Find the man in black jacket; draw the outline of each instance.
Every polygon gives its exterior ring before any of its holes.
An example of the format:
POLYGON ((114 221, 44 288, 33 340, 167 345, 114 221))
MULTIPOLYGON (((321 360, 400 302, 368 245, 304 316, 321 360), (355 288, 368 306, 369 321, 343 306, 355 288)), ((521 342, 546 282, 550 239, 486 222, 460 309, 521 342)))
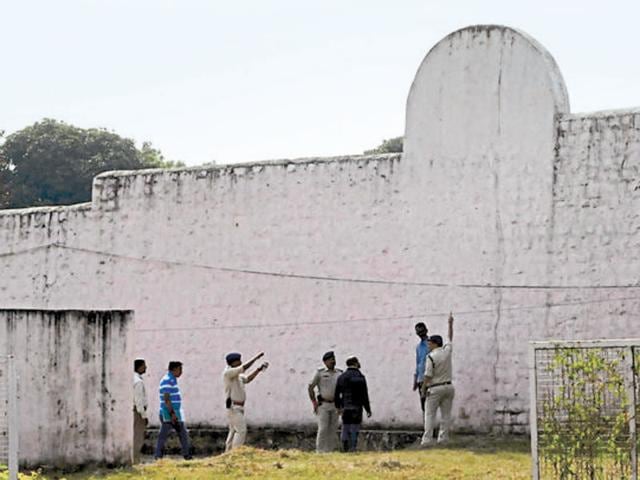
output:
POLYGON ((355 451, 357 447, 357 442, 360 425, 362 421, 362 412, 363 408, 367 413, 367 417, 371 417, 371 411, 366 380, 364 376, 360 371, 360 364, 358 360, 355 356, 351 356, 346 360, 347 370, 341 374, 337 381, 334 400, 337 409, 342 418, 343 425, 341 434, 341 438, 343 446, 343 451, 355 451))

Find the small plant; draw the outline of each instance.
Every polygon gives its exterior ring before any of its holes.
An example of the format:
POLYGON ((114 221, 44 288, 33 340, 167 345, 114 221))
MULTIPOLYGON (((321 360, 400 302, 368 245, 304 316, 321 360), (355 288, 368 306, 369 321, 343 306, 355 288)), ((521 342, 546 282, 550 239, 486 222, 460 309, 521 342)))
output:
POLYGON ((620 355, 614 357, 608 356, 605 348, 558 348, 547 367, 547 375, 554 380, 547 388, 542 398, 539 438, 539 453, 542 478, 551 478, 563 480, 574 479, 611 479, 622 480, 631 478, 631 453, 632 448, 628 410, 630 405, 622 367, 625 355, 630 354, 629 350, 619 349, 620 355))

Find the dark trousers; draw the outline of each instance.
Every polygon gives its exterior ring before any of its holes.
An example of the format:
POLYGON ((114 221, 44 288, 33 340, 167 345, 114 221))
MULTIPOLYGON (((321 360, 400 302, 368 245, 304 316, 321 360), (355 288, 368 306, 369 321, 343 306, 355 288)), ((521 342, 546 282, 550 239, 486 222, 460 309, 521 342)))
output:
POLYGON ((187 459, 191 457, 190 452, 190 442, 188 432, 183 422, 177 422, 175 423, 162 421, 158 439, 155 452, 155 458, 158 459, 163 457, 164 452, 164 447, 170 432, 173 428, 179 436, 183 458, 187 459))
POLYGON ((422 382, 420 382, 416 385, 418 385, 418 389, 417 390, 419 395, 421 407, 423 413, 424 415, 425 409, 425 401, 426 397, 424 397, 421 391, 422 389, 422 382))
POLYGON ((358 437, 361 425, 359 424, 343 424, 341 434, 341 440, 343 444, 343 451, 356 451, 357 447, 358 437))

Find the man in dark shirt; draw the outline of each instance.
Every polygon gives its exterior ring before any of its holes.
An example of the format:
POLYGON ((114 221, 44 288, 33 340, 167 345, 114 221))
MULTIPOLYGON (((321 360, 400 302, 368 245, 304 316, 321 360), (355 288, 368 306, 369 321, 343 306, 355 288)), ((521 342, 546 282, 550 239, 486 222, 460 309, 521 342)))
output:
POLYGON ((343 451, 356 451, 358 436, 362 419, 362 412, 363 408, 367 413, 367 417, 371 417, 371 411, 366 380, 364 376, 360 371, 360 364, 358 360, 355 356, 351 356, 346 360, 347 370, 341 374, 337 381, 334 402, 342 418, 343 428, 342 426, 341 438, 343 446, 343 451))

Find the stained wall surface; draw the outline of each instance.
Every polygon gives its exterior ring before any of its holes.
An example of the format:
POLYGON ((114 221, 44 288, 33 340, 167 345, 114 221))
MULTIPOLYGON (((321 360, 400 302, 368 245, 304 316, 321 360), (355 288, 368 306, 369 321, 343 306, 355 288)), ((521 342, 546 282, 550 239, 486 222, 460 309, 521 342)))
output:
POLYGON ((640 122, 636 111, 573 115, 558 67, 545 49, 525 34, 505 27, 475 26, 452 33, 431 49, 419 68, 408 96, 404 154, 289 160, 204 168, 105 173, 95 179, 91 204, 0 212, 0 305, 6 308, 130 308, 136 310, 136 354, 148 358, 151 393, 170 359, 186 362, 182 383, 188 420, 191 424, 225 425, 221 376, 225 352, 240 351, 247 357, 263 349, 272 367, 248 387, 247 415, 250 424, 293 426, 314 422, 305 388, 326 350, 335 350, 340 364, 348 354, 358 354, 369 384, 375 423, 388 428, 419 425, 421 417, 417 395, 411 390, 415 347, 414 322, 426 321, 431 333, 445 334, 447 312, 456 313, 454 366, 456 427, 478 431, 525 431, 527 423, 528 395, 527 346, 528 340, 638 336, 633 320, 640 311, 639 290, 627 287, 639 282, 640 122))
POLYGON ((66 467, 90 463, 109 464, 126 464, 130 462, 132 445, 132 424, 131 355, 133 344, 133 317, 130 311, 74 311, 0 310, 0 355, 13 355, 18 381, 19 460, 22 465, 33 466, 44 465, 66 467))

